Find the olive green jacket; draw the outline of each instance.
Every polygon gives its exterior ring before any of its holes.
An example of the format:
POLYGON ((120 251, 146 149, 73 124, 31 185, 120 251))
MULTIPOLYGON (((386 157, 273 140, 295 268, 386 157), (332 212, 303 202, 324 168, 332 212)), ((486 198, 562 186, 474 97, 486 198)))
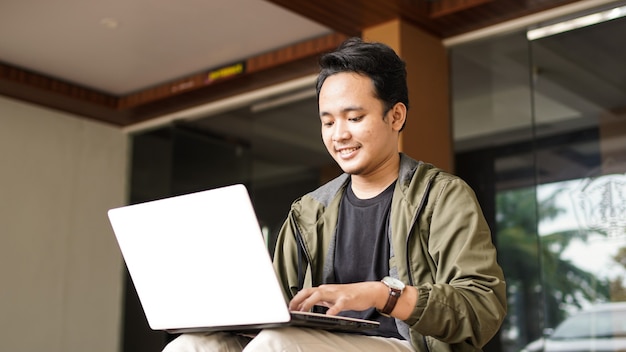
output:
MULTIPOLYGON (((496 260, 496 251, 493 245, 490 232, 474 193, 464 181, 430 165, 416 161, 401 153, 400 171, 392 199, 390 224, 388 230, 391 246, 389 266, 390 275, 418 288, 419 296, 412 314, 406 321, 396 320, 400 333, 411 342, 416 351, 478 351, 491 339, 500 327, 506 313, 506 294, 503 273, 496 260)), ((310 287, 333 281, 334 238, 340 200, 349 179, 349 175, 344 174, 295 201, 279 234, 274 255, 274 266, 282 284, 286 300, 290 300, 301 287, 310 287)))

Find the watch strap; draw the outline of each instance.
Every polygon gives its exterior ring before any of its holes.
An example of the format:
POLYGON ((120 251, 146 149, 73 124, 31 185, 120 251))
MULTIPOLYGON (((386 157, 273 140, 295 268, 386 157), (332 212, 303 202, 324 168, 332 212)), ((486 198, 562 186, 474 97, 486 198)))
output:
POLYGON ((389 290, 389 296, 387 301, 385 305, 381 311, 380 312, 385 315, 390 315, 393 310, 395 307, 398 300, 402 292, 401 290, 394 288, 388 286, 389 290))

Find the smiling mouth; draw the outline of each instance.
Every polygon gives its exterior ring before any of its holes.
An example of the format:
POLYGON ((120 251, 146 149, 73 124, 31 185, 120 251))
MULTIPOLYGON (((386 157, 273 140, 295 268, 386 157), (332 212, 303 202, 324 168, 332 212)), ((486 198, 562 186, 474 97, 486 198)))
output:
POLYGON ((337 151, 343 156, 344 155, 348 155, 354 152, 360 148, 357 147, 354 147, 350 148, 344 148, 337 151))

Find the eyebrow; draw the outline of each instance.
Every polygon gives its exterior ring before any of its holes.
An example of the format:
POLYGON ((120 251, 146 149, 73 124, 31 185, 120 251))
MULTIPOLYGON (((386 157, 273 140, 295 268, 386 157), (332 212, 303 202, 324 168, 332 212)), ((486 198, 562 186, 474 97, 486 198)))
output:
MULTIPOLYGON (((341 115, 354 111, 362 111, 366 110, 362 107, 358 106, 349 106, 347 107, 342 109, 340 113, 341 115)), ((320 117, 329 116, 333 115, 329 112, 324 111, 320 111, 320 117)))

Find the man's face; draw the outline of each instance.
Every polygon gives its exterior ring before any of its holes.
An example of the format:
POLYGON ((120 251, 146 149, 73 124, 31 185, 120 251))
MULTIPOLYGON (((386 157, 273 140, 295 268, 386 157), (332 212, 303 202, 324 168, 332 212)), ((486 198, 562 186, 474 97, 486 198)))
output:
POLYGON ((385 111, 383 102, 375 96, 374 86, 370 78, 359 74, 346 72, 332 75, 326 79, 320 90, 319 99, 319 108, 321 123, 322 138, 328 151, 345 173, 366 177, 374 174, 398 155, 398 135, 401 124, 397 118, 397 107, 393 108, 389 111, 385 111))

